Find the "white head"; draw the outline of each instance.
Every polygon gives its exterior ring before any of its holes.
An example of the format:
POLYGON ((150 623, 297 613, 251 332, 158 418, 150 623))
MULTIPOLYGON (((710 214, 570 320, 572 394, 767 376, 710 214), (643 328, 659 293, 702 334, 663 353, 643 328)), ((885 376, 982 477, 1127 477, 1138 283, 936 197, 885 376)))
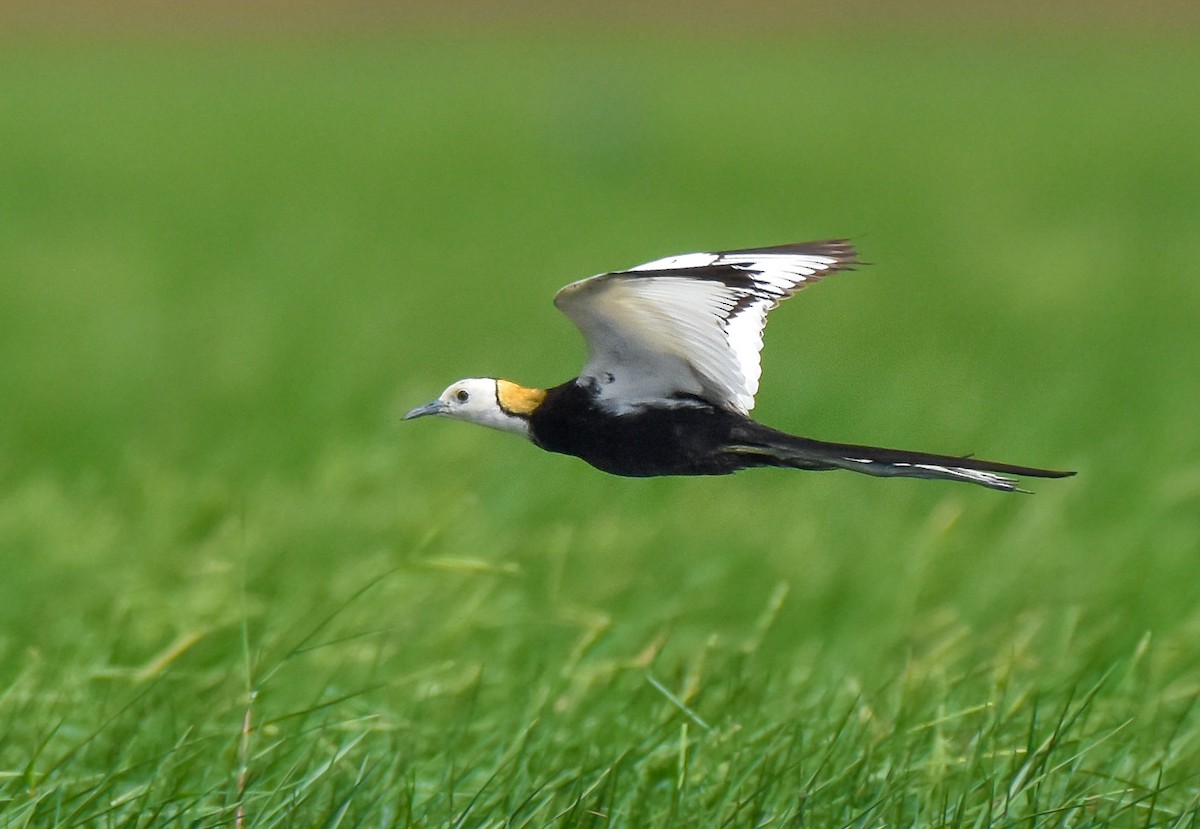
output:
POLYGON ((505 380, 490 378, 467 378, 451 384, 436 400, 408 412, 403 418, 407 420, 429 415, 437 415, 465 421, 529 437, 529 417, 545 397, 545 390, 526 388, 505 380))

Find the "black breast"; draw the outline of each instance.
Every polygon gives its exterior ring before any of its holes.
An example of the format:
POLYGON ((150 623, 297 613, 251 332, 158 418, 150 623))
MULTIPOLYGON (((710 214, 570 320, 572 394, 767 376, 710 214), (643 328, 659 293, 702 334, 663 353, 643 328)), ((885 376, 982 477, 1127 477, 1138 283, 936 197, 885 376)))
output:
POLYGON ((649 406, 627 414, 612 414, 599 407, 588 390, 572 381, 549 390, 544 401, 530 417, 531 440, 546 450, 576 456, 611 474, 640 477, 663 475, 708 475, 732 472, 743 465, 722 450, 730 444, 730 432, 744 417, 698 400, 677 406, 649 406))

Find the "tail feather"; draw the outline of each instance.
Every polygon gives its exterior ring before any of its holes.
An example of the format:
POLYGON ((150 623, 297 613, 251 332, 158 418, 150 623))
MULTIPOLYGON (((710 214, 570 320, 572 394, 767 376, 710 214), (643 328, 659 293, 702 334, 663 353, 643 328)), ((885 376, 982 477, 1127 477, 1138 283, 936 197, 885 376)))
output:
POLYGON ((762 432, 746 445, 737 447, 735 451, 769 457, 771 464, 812 470, 843 469, 883 477, 907 477, 970 482, 996 490, 1025 492, 1012 476, 1059 478, 1075 475, 1074 471, 1058 471, 989 461, 968 456, 960 457, 849 444, 831 443, 790 435, 762 427, 762 432))

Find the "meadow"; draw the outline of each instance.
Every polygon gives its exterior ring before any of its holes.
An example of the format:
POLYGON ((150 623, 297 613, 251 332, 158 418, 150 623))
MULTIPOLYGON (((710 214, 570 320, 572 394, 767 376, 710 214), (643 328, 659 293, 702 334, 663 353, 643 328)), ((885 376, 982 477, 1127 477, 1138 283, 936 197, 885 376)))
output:
POLYGON ((250 37, 5 38, 0 64, 0 826, 650 826, 1193 827, 1200 823, 1200 279, 1199 51, 1182 35, 859 32, 526 32, 250 37), (756 417, 797 434, 1079 470, 1076 479, 1028 482, 1035 495, 1007 495, 965 485, 769 470, 711 479, 623 480, 468 424, 399 419, 457 377, 488 375, 548 386, 575 375, 583 343, 549 300, 562 283, 668 254, 851 236, 870 265, 826 280, 772 313, 756 417))

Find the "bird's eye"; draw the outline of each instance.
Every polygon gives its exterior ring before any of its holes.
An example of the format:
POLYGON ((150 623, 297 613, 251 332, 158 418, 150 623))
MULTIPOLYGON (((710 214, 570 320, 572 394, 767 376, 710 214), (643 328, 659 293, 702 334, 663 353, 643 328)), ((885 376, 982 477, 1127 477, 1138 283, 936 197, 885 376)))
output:
POLYGON ((467 390, 461 389, 455 393, 455 397, 458 402, 463 403, 467 402, 470 396, 467 390))

